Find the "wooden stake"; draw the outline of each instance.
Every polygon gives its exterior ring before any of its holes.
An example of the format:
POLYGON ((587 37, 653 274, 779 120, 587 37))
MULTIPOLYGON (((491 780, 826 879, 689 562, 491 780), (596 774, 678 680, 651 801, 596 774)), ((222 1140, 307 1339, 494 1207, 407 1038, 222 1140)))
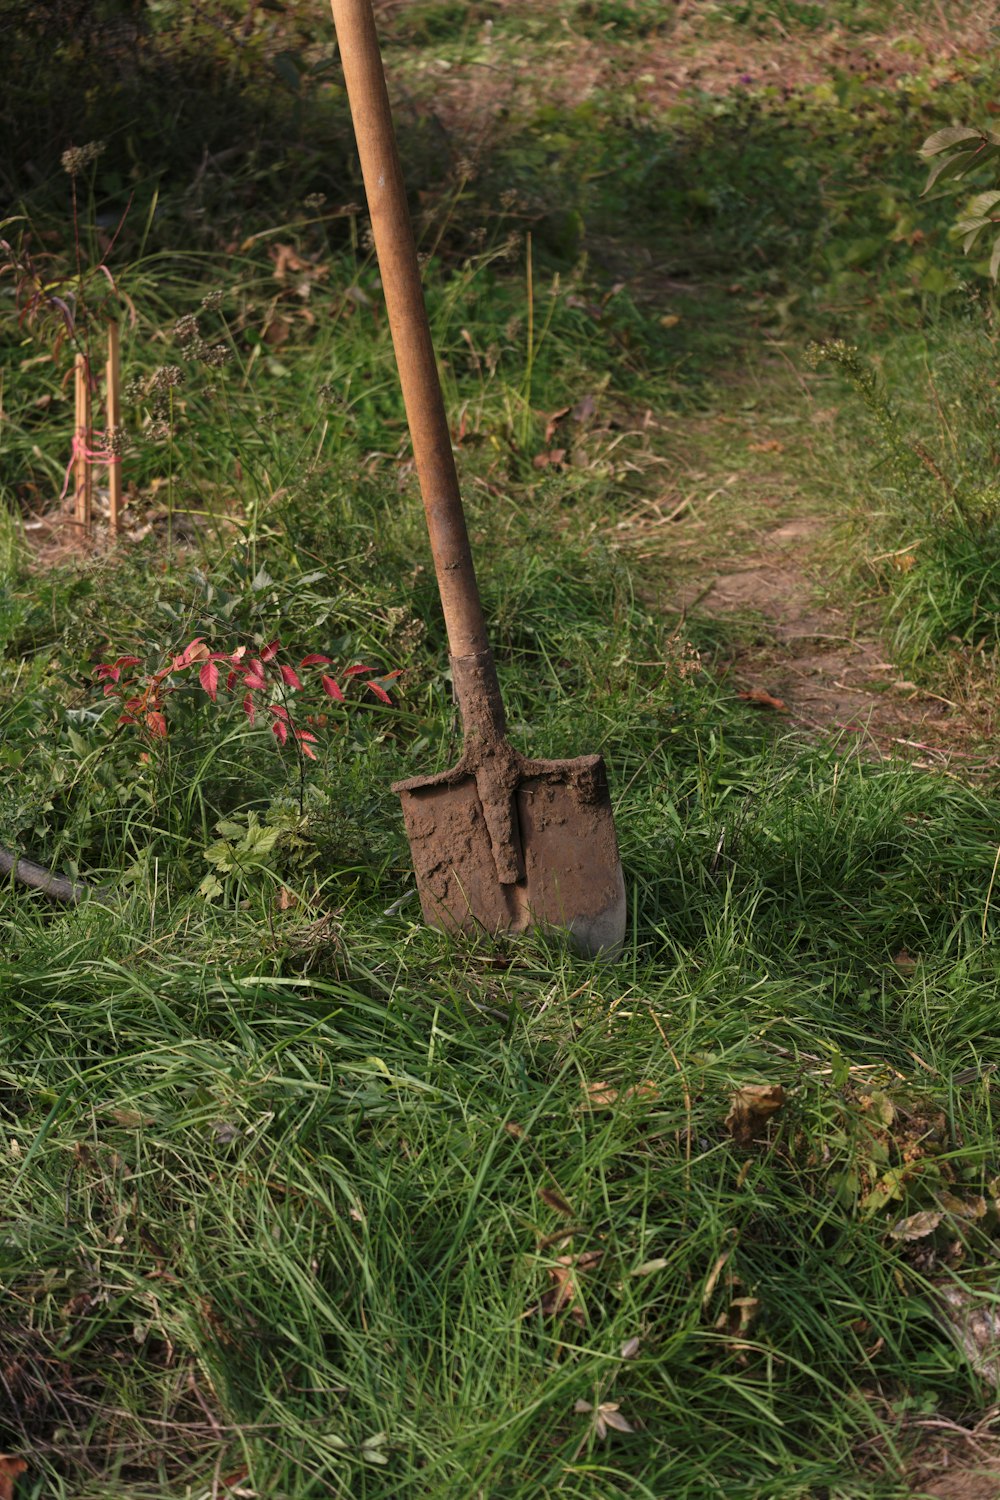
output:
POLYGON ((75 513, 77 523, 89 532, 91 522, 92 490, 91 469, 87 455, 91 421, 89 378, 87 357, 82 353, 77 353, 75 361, 75 431, 73 464, 75 513))
POLYGON ((108 323, 107 336, 106 399, 107 431, 105 441, 110 453, 108 468, 109 492, 109 528, 112 541, 117 538, 120 528, 120 517, 122 498, 121 460, 119 455, 114 454, 112 446, 115 441, 121 422, 120 389, 119 328, 117 322, 112 321, 108 323))

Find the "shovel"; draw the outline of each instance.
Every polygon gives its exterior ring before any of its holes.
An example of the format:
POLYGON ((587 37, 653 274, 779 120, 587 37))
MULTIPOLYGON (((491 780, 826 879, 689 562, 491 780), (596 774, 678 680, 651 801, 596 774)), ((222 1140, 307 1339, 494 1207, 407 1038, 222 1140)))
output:
POLYGON ((584 955, 614 957, 622 947, 626 917, 625 892, 604 763, 595 753, 566 761, 524 758, 507 740, 503 704, 480 601, 428 320, 370 0, 331 0, 389 321, 423 501, 448 638, 453 685, 461 716, 464 739, 462 758, 448 771, 398 782, 392 788, 400 795, 425 922, 443 931, 496 935, 536 929, 567 934, 572 945, 584 955))

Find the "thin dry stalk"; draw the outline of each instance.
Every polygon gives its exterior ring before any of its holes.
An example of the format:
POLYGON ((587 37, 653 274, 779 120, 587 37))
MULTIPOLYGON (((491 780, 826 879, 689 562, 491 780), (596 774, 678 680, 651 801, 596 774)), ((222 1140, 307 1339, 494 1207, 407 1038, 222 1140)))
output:
POLYGON ((116 540, 120 530, 120 516, 122 504, 121 458, 115 447, 115 439, 121 425, 119 328, 117 322, 110 321, 107 330, 107 355, 106 378, 107 433, 106 441, 109 452, 108 466, 109 486, 109 528, 111 540, 116 540))
POLYGON ((87 455, 91 421, 91 411, 88 362, 85 354, 77 353, 75 361, 75 427, 73 463, 75 514, 77 523, 89 533, 92 505, 92 483, 91 470, 87 455))

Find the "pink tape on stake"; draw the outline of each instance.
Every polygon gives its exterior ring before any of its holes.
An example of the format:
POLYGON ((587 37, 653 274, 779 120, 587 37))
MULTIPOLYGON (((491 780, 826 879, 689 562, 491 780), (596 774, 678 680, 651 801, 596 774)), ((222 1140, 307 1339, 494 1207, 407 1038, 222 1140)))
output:
POLYGON ((107 434, 101 431, 91 434, 79 429, 73 434, 71 456, 66 468, 60 499, 65 499, 78 459, 88 466, 99 465, 117 465, 121 463, 121 457, 112 453, 109 449, 97 449, 89 447, 87 437, 106 438, 107 434))

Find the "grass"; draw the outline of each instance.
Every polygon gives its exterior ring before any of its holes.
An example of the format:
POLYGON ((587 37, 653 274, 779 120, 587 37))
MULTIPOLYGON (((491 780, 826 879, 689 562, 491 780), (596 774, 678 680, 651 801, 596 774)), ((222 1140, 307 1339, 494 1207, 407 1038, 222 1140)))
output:
MULTIPOLYGON (((206 170, 196 185, 215 199, 190 230, 192 143, 183 112, 163 132, 162 205, 144 249, 130 219, 113 272, 135 308, 122 363, 143 388, 129 410, 131 507, 152 529, 113 555, 35 554, 23 525, 58 493, 66 447, 65 351, 6 307, 0 631, 0 840, 114 883, 121 904, 60 911, 10 887, 0 893, 0 1451, 25 1457, 16 1497, 403 1496, 900 1497, 918 1494, 941 1422, 972 1427, 994 1392, 941 1318, 940 1286, 987 1298, 996 1269, 1000 1167, 994 1138, 997 781, 882 759, 859 736, 778 731, 740 696, 730 663, 760 624, 665 609, 693 565, 668 535, 640 557, 620 519, 677 488, 708 522, 701 557, 730 555, 776 511, 846 519, 824 587, 848 609, 876 588, 891 645, 942 691, 960 665, 993 684, 993 389, 978 367, 992 330, 958 286, 947 202, 920 208, 915 148, 932 124, 976 109, 992 64, 972 56, 914 69, 905 88, 849 78, 649 100, 629 59, 660 37, 657 6, 590 4, 492 9, 419 4, 383 16, 414 127, 404 134, 411 182, 421 190, 429 304, 513 737, 537 755, 604 752, 610 767, 632 929, 619 963, 589 964, 541 941, 453 944, 418 924, 393 778, 448 765, 458 748, 439 617, 376 276, 356 210, 342 101, 308 81, 318 39, 259 27, 246 54, 212 53, 242 107, 301 78, 273 125, 296 170, 240 154, 230 189, 206 170), (115 732, 92 669, 126 651, 152 670, 197 634, 219 645, 274 640, 404 674, 391 708, 360 693, 326 718, 309 774, 232 708, 187 688, 170 700, 165 744, 115 732), (499 74, 530 46, 541 67, 567 29, 609 49, 620 87, 561 103, 555 78, 490 123, 472 172, 456 165, 458 130, 432 64, 474 69, 489 19, 499 74), (837 369, 808 370, 807 341, 842 337, 876 362, 893 407, 858 401, 837 369), (238 855, 213 900, 200 893, 221 820, 238 855), (229 357, 221 370, 197 360, 175 325, 190 313, 229 357), (177 364, 166 436, 149 436, 155 370, 177 364), (914 568, 864 567, 857 558, 905 548, 920 536, 914 568), (733 473, 746 498, 717 523, 709 500, 733 473)), ((56 139, 48 176, 24 206, 56 272, 72 239, 56 203, 56 139)), ((703 7, 708 40, 768 35, 759 7, 703 7)), ((825 30, 825 8, 788 4, 777 19, 809 48, 825 30)), ((148 82, 196 41, 193 23, 142 54, 148 82)), ((98 210, 127 139, 115 127, 92 183, 98 210)), ((863 35, 899 8, 844 6, 836 14, 863 35)), ((152 191, 158 160, 138 132, 138 177, 152 191)))

